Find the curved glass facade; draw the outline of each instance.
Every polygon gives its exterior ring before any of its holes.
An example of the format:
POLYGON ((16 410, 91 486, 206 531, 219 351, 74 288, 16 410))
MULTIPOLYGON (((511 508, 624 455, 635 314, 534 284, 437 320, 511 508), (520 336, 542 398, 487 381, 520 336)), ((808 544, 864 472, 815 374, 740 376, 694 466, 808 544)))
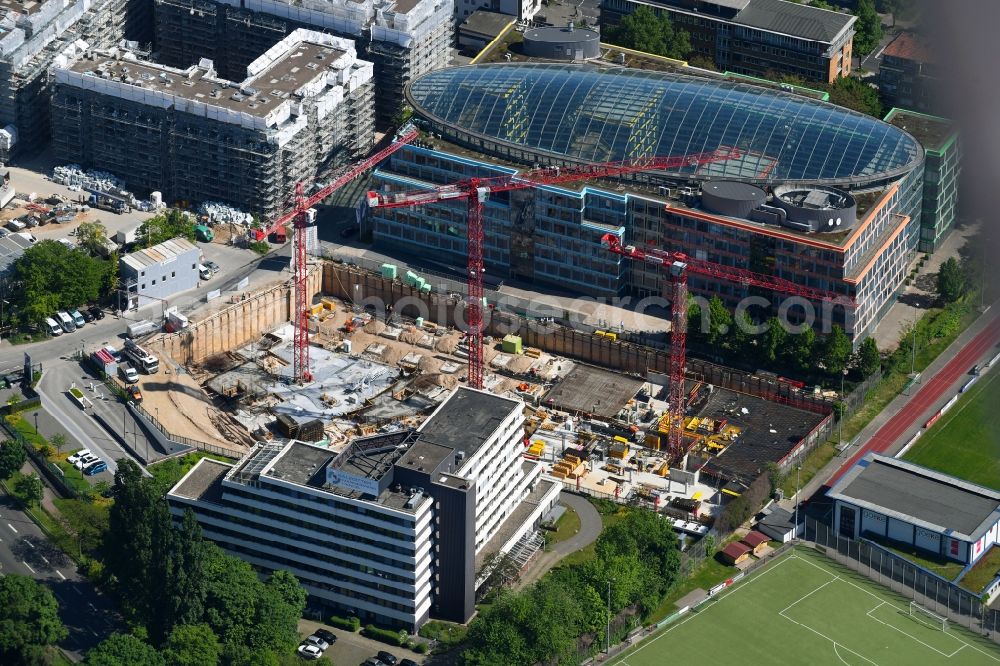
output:
POLYGON ((562 64, 494 64, 465 66, 435 71, 413 80, 406 93, 417 114, 436 125, 447 136, 463 135, 485 140, 482 144, 506 145, 528 153, 588 162, 603 162, 646 156, 678 156, 736 147, 741 157, 682 169, 678 173, 757 182, 802 181, 863 185, 904 175, 923 160, 923 151, 913 137, 893 126, 857 112, 792 94, 733 82, 625 68, 562 64))

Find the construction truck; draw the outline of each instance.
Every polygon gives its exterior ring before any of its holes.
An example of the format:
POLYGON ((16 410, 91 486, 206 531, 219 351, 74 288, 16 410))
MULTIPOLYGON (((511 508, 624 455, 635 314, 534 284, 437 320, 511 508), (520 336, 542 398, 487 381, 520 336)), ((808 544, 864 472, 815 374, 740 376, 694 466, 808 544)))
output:
POLYGON ((159 361, 157 357, 146 350, 137 343, 130 339, 126 339, 123 349, 125 356, 133 363, 136 368, 140 369, 147 374, 156 374, 159 369, 159 361))
POLYGON ((95 190, 88 190, 90 193, 88 203, 91 207, 120 214, 131 212, 131 205, 127 200, 119 196, 95 190))

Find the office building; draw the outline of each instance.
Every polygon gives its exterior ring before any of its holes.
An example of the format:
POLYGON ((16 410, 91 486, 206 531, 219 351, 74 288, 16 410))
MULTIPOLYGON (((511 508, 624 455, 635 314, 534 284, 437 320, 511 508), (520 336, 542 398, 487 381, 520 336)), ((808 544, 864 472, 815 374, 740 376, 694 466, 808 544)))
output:
POLYGON ((188 507, 195 513, 207 538, 266 572, 286 568, 297 576, 316 605, 414 631, 431 616, 465 623, 474 613, 475 590, 485 557, 494 552, 508 552, 531 540, 538 522, 555 504, 562 484, 541 477, 541 464, 523 459, 524 415, 521 401, 460 387, 417 429, 357 438, 338 451, 297 441, 260 444, 235 466, 203 459, 166 495, 177 521, 188 507))
POLYGON ((251 61, 298 28, 333 34, 354 41, 361 57, 374 63, 374 83, 378 93, 376 97, 376 118, 381 125, 389 125, 401 113, 404 85, 414 77, 449 64, 454 40, 454 0, 306 0, 290 3, 273 0, 155 0, 155 23, 158 60, 164 64, 183 68, 204 58, 211 59, 222 77, 239 80, 251 61))
POLYGON ((199 283, 199 265, 201 258, 201 250, 185 238, 179 237, 151 247, 133 252, 119 259, 119 276, 123 291, 127 296, 129 309, 143 307, 151 304, 162 303, 171 296, 196 287, 199 283))
POLYGON ((219 77, 211 60, 203 59, 182 70, 143 60, 125 49, 90 51, 70 65, 56 70, 52 106, 53 149, 59 160, 119 174, 135 192, 161 191, 168 202, 222 201, 270 220, 282 211, 297 182, 311 183, 327 177, 337 168, 368 152, 373 143, 373 65, 357 57, 352 41, 313 31, 296 30, 249 64, 238 83, 219 77))
POLYGON ((601 0, 601 33, 608 36, 624 17, 644 5, 658 14, 666 14, 675 26, 688 32, 694 53, 712 60, 719 70, 754 76, 771 78, 776 74, 795 75, 809 81, 831 82, 850 73, 856 16, 782 0, 601 0))
POLYGON ((904 108, 926 113, 938 113, 940 108, 940 83, 933 50, 928 44, 926 38, 914 32, 903 31, 883 50, 878 79, 879 90, 884 102, 887 106, 904 108))
MULTIPOLYGON (((870 333, 902 284, 919 227, 923 149, 910 134, 874 118, 799 95, 718 79, 591 65, 551 64, 500 64, 452 68, 420 77, 407 89, 416 118, 437 137, 400 150, 375 171, 376 186, 395 191, 455 182, 464 178, 517 173, 519 165, 595 163, 651 156, 685 157, 718 150, 724 157, 703 163, 688 162, 671 172, 642 174, 621 183, 586 182, 578 186, 542 187, 491 196, 485 206, 485 257, 488 273, 501 279, 518 279, 594 296, 662 296, 669 278, 655 266, 626 260, 605 250, 599 241, 606 232, 618 236, 624 245, 653 245, 722 264, 757 271, 851 297, 859 306, 851 312, 836 309, 832 318, 858 340, 870 333)), ((466 260, 465 202, 444 203, 406 208, 369 210, 367 221, 376 245, 402 252, 433 252, 436 258, 463 266, 466 260)), ((747 294, 747 287, 690 276, 691 290, 706 295, 717 294, 732 305, 747 294)))
POLYGON ((910 133, 922 144, 925 154, 921 206, 918 252, 933 253, 955 224, 958 208, 958 190, 961 171, 961 145, 957 129, 951 120, 906 110, 894 108, 885 116, 885 121, 910 133))

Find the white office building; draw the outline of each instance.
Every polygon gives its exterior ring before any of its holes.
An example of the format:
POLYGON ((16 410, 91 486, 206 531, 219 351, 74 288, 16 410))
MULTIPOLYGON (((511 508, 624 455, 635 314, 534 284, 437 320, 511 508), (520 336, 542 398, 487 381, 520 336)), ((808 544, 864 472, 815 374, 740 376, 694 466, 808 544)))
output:
POLYGON ((195 512, 207 538, 266 572, 286 568, 299 578, 314 604, 358 615, 363 620, 405 627, 413 632, 431 616, 462 622, 472 618, 477 572, 487 554, 509 550, 532 534, 539 520, 557 503, 560 483, 542 477, 539 463, 523 460, 523 406, 519 401, 460 387, 434 413, 420 428, 358 438, 339 451, 297 441, 261 444, 235 466, 203 458, 166 496, 177 521, 188 507, 195 512))

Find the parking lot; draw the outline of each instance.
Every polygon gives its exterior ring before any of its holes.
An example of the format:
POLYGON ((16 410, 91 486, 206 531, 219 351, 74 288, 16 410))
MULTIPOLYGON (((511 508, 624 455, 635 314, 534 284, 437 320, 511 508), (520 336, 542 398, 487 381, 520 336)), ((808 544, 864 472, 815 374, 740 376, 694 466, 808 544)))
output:
POLYGON ((380 651, 387 651, 400 659, 410 659, 419 664, 423 663, 427 657, 399 647, 389 646, 383 643, 366 638, 358 633, 354 633, 334 628, 319 622, 304 619, 299 622, 299 631, 302 638, 307 637, 318 628, 323 628, 335 634, 339 640, 323 654, 339 666, 360 666, 368 659, 373 657, 380 651))

